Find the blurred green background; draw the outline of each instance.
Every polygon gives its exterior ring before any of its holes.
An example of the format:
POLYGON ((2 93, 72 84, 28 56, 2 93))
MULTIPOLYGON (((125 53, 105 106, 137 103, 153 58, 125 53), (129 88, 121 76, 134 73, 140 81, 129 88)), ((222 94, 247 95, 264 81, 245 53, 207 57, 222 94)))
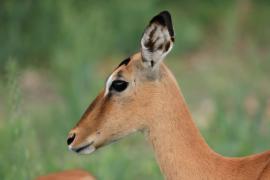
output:
POLYGON ((87 156, 79 156, 67 150, 66 141, 67 133, 79 119, 86 108, 104 85, 105 79, 119 62, 138 50, 141 35, 148 21, 159 12, 166 9, 172 13, 176 37, 176 41, 173 51, 165 61, 176 76, 196 122, 210 146, 221 154, 229 156, 242 156, 270 149, 270 0, 206 0, 202 1, 190 0, 173 1, 149 0, 126 1, 122 0, 102 1, 48 0, 44 1, 30 0, 0 0, 0 177, 5 180, 22 179, 31 179, 42 174, 74 168, 82 168, 94 174, 99 179, 113 180, 130 179, 163 179, 151 148, 139 133, 87 156))

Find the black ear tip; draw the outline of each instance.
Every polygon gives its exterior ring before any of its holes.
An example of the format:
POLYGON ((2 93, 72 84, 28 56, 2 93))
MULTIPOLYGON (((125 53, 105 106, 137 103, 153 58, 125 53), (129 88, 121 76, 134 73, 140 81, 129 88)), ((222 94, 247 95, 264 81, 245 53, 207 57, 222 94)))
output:
POLYGON ((159 13, 159 14, 152 18, 152 21, 151 19, 150 24, 156 22, 162 25, 166 26, 166 21, 170 21, 171 23, 171 17, 170 13, 166 10, 159 13))
POLYGON ((150 22, 150 24, 155 23, 157 23, 163 26, 166 26, 168 28, 169 32, 172 37, 174 36, 174 32, 172 23, 171 14, 168 12, 170 11, 164 10, 154 17, 152 19, 150 22))
POLYGON ((159 15, 166 16, 172 17, 171 16, 171 15, 169 11, 165 10, 161 12, 160 11, 159 15))

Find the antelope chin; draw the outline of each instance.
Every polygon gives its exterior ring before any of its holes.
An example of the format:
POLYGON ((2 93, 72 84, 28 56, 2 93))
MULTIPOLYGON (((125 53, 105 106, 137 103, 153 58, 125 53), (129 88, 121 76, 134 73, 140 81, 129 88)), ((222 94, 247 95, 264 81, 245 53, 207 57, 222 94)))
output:
POLYGON ((92 144, 95 142, 91 142, 91 143, 84 145, 78 148, 75 148, 71 146, 69 146, 69 150, 70 150, 79 154, 90 154, 96 150, 96 147, 92 144))
POLYGON ((89 145, 91 146, 88 146, 81 150, 76 153, 80 154, 89 154, 93 153, 96 149, 93 145, 89 145))

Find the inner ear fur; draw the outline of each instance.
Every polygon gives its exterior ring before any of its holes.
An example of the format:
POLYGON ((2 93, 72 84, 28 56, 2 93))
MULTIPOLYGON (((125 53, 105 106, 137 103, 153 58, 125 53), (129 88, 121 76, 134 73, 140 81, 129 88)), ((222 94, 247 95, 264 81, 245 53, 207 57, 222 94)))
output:
POLYGON ((172 49, 174 40, 174 32, 170 13, 168 11, 164 11, 153 17, 149 24, 146 28, 142 38, 141 41, 141 52, 143 61, 146 66, 154 67, 155 66, 161 62, 170 51, 172 49))

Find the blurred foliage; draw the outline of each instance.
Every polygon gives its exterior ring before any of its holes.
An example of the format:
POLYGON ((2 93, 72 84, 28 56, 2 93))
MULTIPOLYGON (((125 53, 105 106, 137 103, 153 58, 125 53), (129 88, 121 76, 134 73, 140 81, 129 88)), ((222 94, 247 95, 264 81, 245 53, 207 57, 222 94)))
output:
POLYGON ((230 46, 239 38, 243 38, 255 41, 262 47, 269 48, 269 33, 270 26, 268 22, 268 12, 270 3, 267 1, 256 1, 256 3, 250 0, 226 1, 216 0, 198 1, 194 0, 170 1, 165 2, 158 0, 145 1, 141 0, 130 2, 118 0, 112 1, 94 1, 88 0, 79 2, 74 0, 64 1, 63 0, 57 1, 50 0, 44 1, 27 0, 23 1, 15 0, 2 0, 0 3, 0 38, 1 42, 0 51, 0 62, 4 63, 11 57, 20 59, 20 65, 51 65, 54 60, 55 51, 62 50, 67 51, 78 59, 82 60, 91 57, 94 59, 98 56, 108 56, 114 53, 130 53, 139 48, 138 44, 140 36, 147 22, 153 14, 164 9, 169 9, 174 16, 177 41, 176 52, 181 53, 199 48, 201 43, 213 38, 217 41, 225 41, 230 46))
POLYGON ((82 168, 91 172, 100 179, 163 179, 151 149, 140 134, 134 135, 88 156, 78 156, 68 151, 65 143, 67 133, 77 121, 87 106, 103 86, 105 78, 120 61, 139 49, 140 38, 145 27, 152 16, 165 9, 172 13, 176 36, 176 41, 173 51, 166 61, 177 77, 194 117, 204 136, 211 146, 219 153, 231 156, 241 156, 269 149, 270 134, 269 130, 270 116, 270 33, 270 3, 266 0, 206 0, 202 1, 190 0, 173 1, 149 0, 123 1, 125 0, 99 1, 89 0, 81 1, 69 0, 47 1, 24 0, 1 0, 0 5, 0 141, 0 177, 4 179, 32 179, 39 175, 71 168, 82 168))

